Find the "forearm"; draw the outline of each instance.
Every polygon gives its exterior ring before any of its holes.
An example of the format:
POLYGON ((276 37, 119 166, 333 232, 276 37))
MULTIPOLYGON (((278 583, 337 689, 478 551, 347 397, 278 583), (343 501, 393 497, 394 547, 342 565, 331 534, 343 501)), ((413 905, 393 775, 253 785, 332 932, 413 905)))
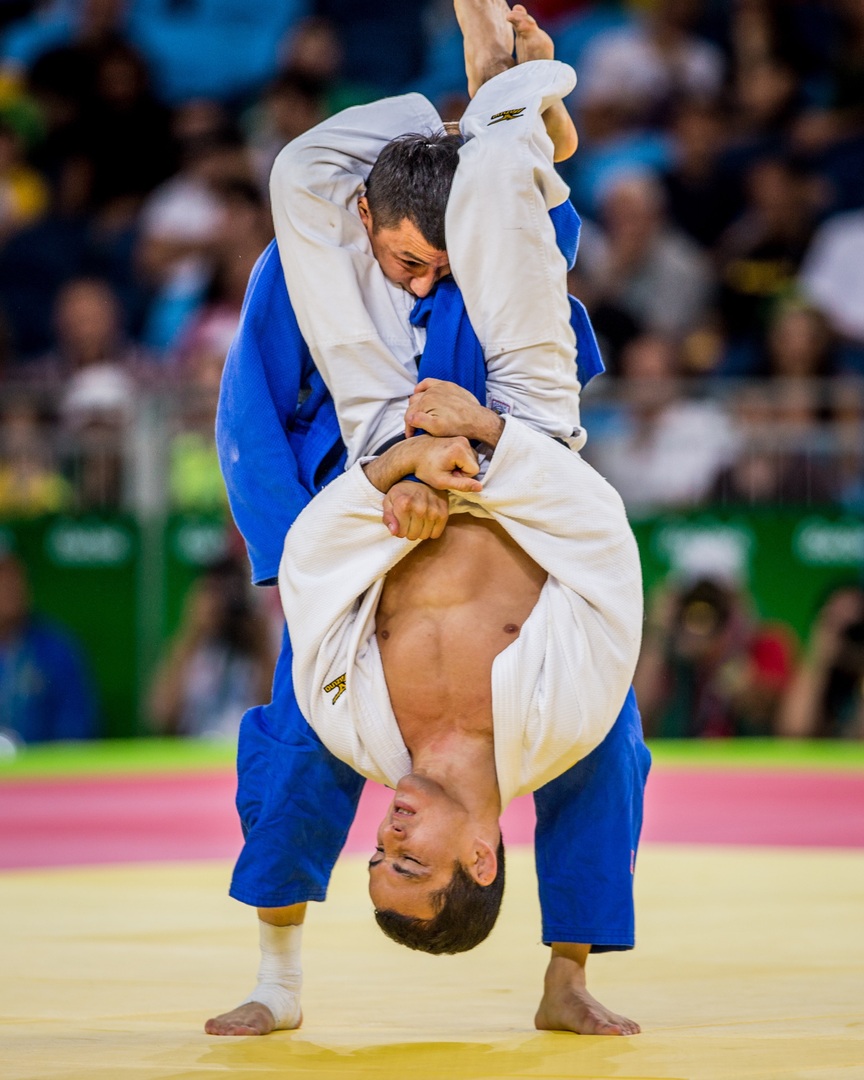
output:
POLYGON ((405 440, 392 447, 383 454, 363 464, 362 468, 369 482, 382 494, 387 492, 397 483, 405 477, 413 473, 416 463, 416 458, 409 440, 405 440))
POLYGON ((481 483, 474 479, 479 470, 476 454, 465 437, 439 437, 423 434, 403 440, 378 458, 363 465, 366 477, 378 491, 385 492, 403 477, 414 474, 417 479, 435 489, 466 492, 480 492, 481 483))

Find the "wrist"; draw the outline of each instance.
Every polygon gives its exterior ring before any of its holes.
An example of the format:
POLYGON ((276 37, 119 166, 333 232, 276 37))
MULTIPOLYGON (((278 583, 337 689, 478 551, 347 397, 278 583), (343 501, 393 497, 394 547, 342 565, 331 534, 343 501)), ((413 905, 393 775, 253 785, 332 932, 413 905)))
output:
POLYGON ((502 416, 488 408, 482 408, 481 413, 478 417, 478 423, 471 437, 495 449, 505 427, 505 422, 502 416))
POLYGON ((383 494, 407 476, 415 472, 417 459, 416 449, 417 437, 399 442, 380 456, 366 463, 362 467, 370 483, 383 494))

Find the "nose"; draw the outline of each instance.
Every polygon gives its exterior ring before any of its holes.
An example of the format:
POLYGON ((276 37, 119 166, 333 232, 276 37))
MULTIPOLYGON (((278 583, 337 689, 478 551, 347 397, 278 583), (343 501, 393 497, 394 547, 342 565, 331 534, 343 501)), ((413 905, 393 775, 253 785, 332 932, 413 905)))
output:
POLYGON ((425 298, 428 294, 435 283, 436 277, 434 270, 430 269, 428 273, 410 279, 409 286, 410 292, 418 298, 425 298))

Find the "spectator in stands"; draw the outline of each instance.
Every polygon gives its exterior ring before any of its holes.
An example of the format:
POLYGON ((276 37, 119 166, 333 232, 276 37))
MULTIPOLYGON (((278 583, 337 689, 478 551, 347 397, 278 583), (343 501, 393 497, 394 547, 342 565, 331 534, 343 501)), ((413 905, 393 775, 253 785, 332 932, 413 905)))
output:
POLYGON ((704 249, 710 249, 742 209, 743 201, 739 185, 734 174, 724 167, 722 158, 728 136, 728 121, 717 104, 685 99, 678 107, 671 131, 674 139, 671 164, 664 170, 663 179, 671 221, 704 249))
POLYGON ((285 145, 323 120, 328 114, 325 103, 326 83, 321 77, 288 69, 279 75, 266 90, 263 102, 254 119, 254 127, 251 137, 251 148, 259 187, 263 193, 268 190, 270 172, 276 157, 285 145))
POLYGON ((754 383, 739 391, 734 398, 734 412, 740 446, 733 460, 718 470, 706 495, 706 502, 723 505, 768 506, 776 505, 797 506, 828 505, 837 501, 839 494, 839 475, 824 458, 824 440, 822 436, 820 387, 800 378, 782 380, 772 384, 754 383))
POLYGON ((215 312, 220 315, 231 315, 239 319, 248 280, 258 258, 273 238, 273 230, 269 204, 262 196, 258 188, 246 179, 223 182, 219 189, 221 208, 219 226, 214 235, 213 252, 213 273, 199 315, 206 318, 215 312))
POLYGON ((172 174, 176 167, 176 152, 171 133, 169 112, 153 95, 150 89, 150 75, 144 58, 127 42, 116 39, 100 51, 93 75, 93 92, 82 114, 83 136, 92 170, 91 203, 94 212, 114 228, 133 224, 144 197, 172 174))
POLYGON ((73 278, 61 288, 55 303, 53 315, 54 343, 50 351, 28 367, 27 373, 31 381, 42 386, 57 388, 63 386, 67 395, 74 394, 77 379, 107 368, 121 376, 133 387, 135 380, 146 380, 151 373, 153 362, 151 356, 127 338, 124 326, 124 313, 118 296, 111 283, 104 279, 86 276, 73 278))
POLYGON ((0 414, 0 517, 13 518, 28 517, 59 512, 71 504, 71 487, 58 470, 50 427, 31 405, 23 401, 8 405, 0 414))
POLYGON ((122 296, 124 310, 134 311, 138 303, 138 291, 132 280, 130 259, 121 239, 110 235, 102 225, 79 209, 66 213, 55 199, 47 215, 32 226, 17 232, 0 251, 0 317, 8 322, 14 358, 13 374, 37 378, 46 375, 46 354, 55 347, 55 313, 65 287, 80 279, 99 279, 113 294, 111 305, 116 306, 122 296))
POLYGON ((215 417, 221 376, 230 343, 237 328, 248 279, 255 262, 273 236, 269 211, 256 188, 247 183, 234 182, 223 190, 223 221, 213 243, 214 274, 205 301, 184 327, 177 347, 173 373, 180 392, 175 401, 174 421, 177 427, 170 444, 170 489, 172 506, 188 510, 215 510, 225 507, 225 492, 214 441, 215 417))
MULTIPOLYGON (((354 105, 366 103, 380 96, 371 85, 353 82, 344 77, 345 50, 337 28, 331 20, 319 14, 301 20, 294 26, 288 37, 281 67, 284 76, 319 85, 322 92, 325 115, 332 115, 354 105)), ((460 87, 464 82, 464 66, 460 35, 459 54, 462 77, 460 87)), ((452 9, 448 9, 448 15, 452 15, 452 9)))
POLYGON ((66 467, 72 479, 74 507, 77 511, 118 510, 126 501, 126 469, 124 463, 129 451, 128 442, 129 427, 135 410, 136 397, 134 385, 123 373, 109 367, 99 367, 83 371, 63 398, 62 429, 67 448, 66 467))
POLYGON ((601 327, 622 312, 643 331, 680 338, 700 324, 707 312, 712 286, 710 267, 707 259, 694 242, 670 225, 666 211, 665 198, 661 182, 649 173, 621 177, 611 183, 601 202, 602 232, 597 236, 586 235, 579 262, 580 271, 587 281, 593 296, 592 311, 601 327))
POLYGON ((15 741, 30 743, 58 740, 94 738, 97 733, 97 708, 88 672, 79 648, 66 632, 32 613, 24 565, 13 554, 0 554, 0 727, 15 741))
POLYGON ((179 627, 154 677, 149 697, 149 711, 154 728, 161 733, 236 739, 240 718, 246 709, 269 699, 276 654, 267 618, 253 605, 247 575, 238 562, 227 560, 213 566, 192 586, 179 627))
POLYGON ((738 438, 725 412, 713 402, 689 400, 681 396, 677 347, 672 340, 655 335, 644 335, 631 342, 622 353, 622 387, 627 405, 614 429, 602 438, 590 439, 585 451, 592 464, 618 489, 629 509, 642 512, 665 507, 693 505, 703 499, 717 470, 734 458, 738 448, 738 438))
POLYGON ((183 148, 184 159, 181 170, 149 196, 142 210, 137 258, 140 269, 154 294, 144 331, 144 342, 155 350, 167 350, 174 344, 187 321, 202 303, 215 266, 216 247, 222 235, 225 210, 223 191, 225 187, 237 183, 254 184, 254 171, 249 153, 239 133, 231 128, 190 138, 183 148))
MULTIPOLYGON (((93 163, 90 156, 95 140, 87 117, 97 99, 103 58, 112 50, 122 47, 132 51, 125 38, 125 0, 84 0, 66 11, 58 11, 33 27, 33 33, 19 60, 26 66, 28 87, 43 110, 47 125, 47 137, 37 149, 35 160, 50 179, 66 210, 90 210, 93 191, 93 163)), ((101 138, 111 138, 107 130, 101 138)))
POLYGON ((580 77, 585 94, 608 96, 626 94, 630 108, 646 123, 661 127, 666 123, 675 104, 683 98, 713 100, 720 96, 724 77, 724 57, 716 47, 695 35, 693 30, 702 6, 700 0, 656 0, 646 11, 642 20, 636 26, 600 33, 583 55, 580 77))
POLYGON ((769 320, 776 303, 793 295, 797 275, 814 230, 819 200, 819 186, 812 175, 791 162, 780 158, 763 159, 750 169, 746 178, 747 205, 744 213, 727 231, 718 244, 717 260, 720 271, 720 307, 730 344, 723 368, 725 374, 748 375, 755 371, 769 320))
POLYGON ((792 674, 795 647, 786 627, 761 625, 751 615, 741 590, 724 581, 707 577, 660 592, 653 600, 634 683, 647 735, 663 737, 718 737, 773 734, 782 693, 792 674))
POLYGON ((835 340, 828 321, 819 310, 799 301, 788 301, 779 305, 772 314, 769 321, 766 342, 766 368, 758 373, 782 378, 817 379, 828 377, 836 373, 836 355, 835 340))
POLYGON ((117 508, 123 503, 124 459, 127 428, 134 414, 140 385, 152 376, 153 365, 144 351, 128 341, 123 332, 121 307, 115 292, 107 282, 90 278, 74 278, 60 291, 55 310, 55 348, 30 370, 30 381, 43 390, 64 387, 59 397, 59 409, 68 447, 75 506, 80 509, 117 508))
POLYGON ((579 153, 561 165, 561 171, 571 188, 572 198, 580 213, 595 219, 600 213, 603 196, 618 178, 641 172, 661 173, 670 167, 673 150, 672 141, 664 130, 648 128, 641 125, 623 88, 603 86, 587 90, 583 88, 575 103, 579 133, 579 153))
POLYGON ((729 135, 724 160, 730 172, 744 173, 762 158, 782 156, 789 144, 791 131, 802 106, 799 83, 789 66, 770 54, 756 58, 750 58, 738 68, 734 82, 729 111, 729 135))
POLYGON ((777 734, 807 738, 827 737, 864 739, 864 590, 858 582, 841 585, 832 590, 817 614, 806 652, 789 684, 781 706, 777 734))

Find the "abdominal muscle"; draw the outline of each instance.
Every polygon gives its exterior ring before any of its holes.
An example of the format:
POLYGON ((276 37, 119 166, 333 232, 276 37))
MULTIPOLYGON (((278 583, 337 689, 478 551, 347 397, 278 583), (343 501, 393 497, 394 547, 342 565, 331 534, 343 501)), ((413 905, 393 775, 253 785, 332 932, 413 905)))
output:
POLYGON ((418 734, 428 735, 438 728, 492 733, 491 669, 494 658, 518 637, 522 626, 536 604, 547 575, 495 521, 464 514, 452 516, 441 538, 421 543, 387 575, 376 615, 376 634, 393 710, 408 749, 418 734))

